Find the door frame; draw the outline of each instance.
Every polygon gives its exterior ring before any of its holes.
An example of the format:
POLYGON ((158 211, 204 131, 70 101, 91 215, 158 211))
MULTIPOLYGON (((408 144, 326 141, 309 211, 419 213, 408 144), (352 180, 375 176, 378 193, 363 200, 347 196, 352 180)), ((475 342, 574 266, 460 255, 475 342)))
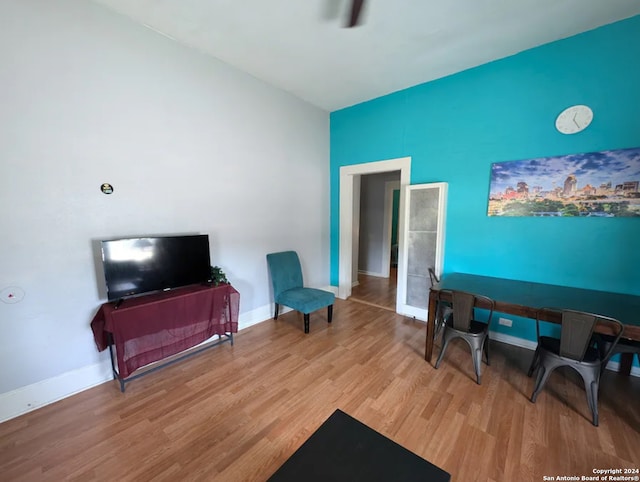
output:
MULTIPOLYGON (((353 264, 354 232, 359 232, 359 225, 354 227, 354 204, 359 204, 359 199, 354 201, 354 183, 359 183, 361 175, 372 174, 395 171, 400 171, 400 192, 398 238, 399 249, 398 258, 401 259, 404 242, 404 223, 405 195, 403 187, 410 185, 411 157, 393 159, 346 166, 340 167, 339 224, 339 279, 338 298, 347 299, 351 294, 353 278, 353 264)), ((397 301, 403 299, 405 294, 398 288, 396 302, 396 312, 400 305, 397 301)), ((399 264, 398 271, 398 278, 404 275, 399 264)))

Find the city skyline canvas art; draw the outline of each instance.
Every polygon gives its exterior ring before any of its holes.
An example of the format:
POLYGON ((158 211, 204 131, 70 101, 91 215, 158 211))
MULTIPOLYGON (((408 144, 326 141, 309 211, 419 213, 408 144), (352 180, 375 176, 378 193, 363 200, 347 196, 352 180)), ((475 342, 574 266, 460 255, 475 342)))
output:
POLYGON ((488 216, 589 217, 640 217, 640 147, 634 148, 574 154, 505 162, 493 163, 491 167, 491 179, 488 206, 488 216))

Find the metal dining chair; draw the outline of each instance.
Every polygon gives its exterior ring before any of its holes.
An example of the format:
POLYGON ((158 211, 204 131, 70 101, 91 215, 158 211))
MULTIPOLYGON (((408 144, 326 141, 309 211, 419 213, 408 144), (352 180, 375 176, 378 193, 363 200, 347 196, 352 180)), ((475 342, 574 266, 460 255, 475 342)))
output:
POLYGON ((543 308, 537 311, 536 320, 538 343, 529 372, 529 377, 537 370, 537 377, 531 399, 534 404, 538 395, 545 385, 552 371, 561 366, 569 366, 580 374, 584 383, 588 405, 592 414, 592 422, 595 427, 599 425, 598 402, 599 381, 603 366, 608 361, 622 334, 623 324, 616 319, 596 314, 572 310, 563 310, 551 308, 543 308), (540 335, 540 322, 552 313, 559 314, 561 318, 561 329, 560 338, 545 336, 540 335), (598 338, 593 336, 595 328, 600 325, 607 328, 613 338, 606 351, 597 346, 598 338))
POLYGON ((481 374, 482 354, 485 353, 487 366, 489 363, 489 329, 495 305, 493 300, 485 296, 459 291, 441 290, 438 294, 438 306, 442 306, 441 297, 443 293, 449 293, 451 297, 451 311, 444 324, 443 339, 441 350, 435 366, 437 370, 445 354, 449 342, 455 338, 461 338, 469 344, 474 365, 477 383, 481 385, 481 374), (474 319, 474 308, 480 299, 489 310, 489 315, 487 324, 474 319))

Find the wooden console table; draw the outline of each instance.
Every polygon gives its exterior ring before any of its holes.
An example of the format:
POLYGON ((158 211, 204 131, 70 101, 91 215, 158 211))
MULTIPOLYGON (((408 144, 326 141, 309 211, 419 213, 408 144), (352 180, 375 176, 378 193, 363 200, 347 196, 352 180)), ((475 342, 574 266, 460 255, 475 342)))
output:
POLYGON ((114 379, 119 380, 121 391, 125 390, 125 383, 206 349, 228 341, 233 345, 233 333, 237 333, 240 295, 230 284, 217 286, 194 286, 128 299, 118 307, 113 303, 103 303, 90 323, 99 352, 109 348, 114 379), (152 363, 161 361, 190 349, 218 335, 218 340, 164 363, 157 365, 143 373, 133 374, 136 370, 152 363))

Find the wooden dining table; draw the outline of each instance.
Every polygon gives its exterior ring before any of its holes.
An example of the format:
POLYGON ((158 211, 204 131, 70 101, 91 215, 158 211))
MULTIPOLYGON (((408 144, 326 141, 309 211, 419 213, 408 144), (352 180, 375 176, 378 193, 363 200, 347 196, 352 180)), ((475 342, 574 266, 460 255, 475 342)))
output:
MULTIPOLYGON (((430 288, 425 349, 425 360, 430 362, 432 358, 435 326, 435 317, 438 299, 445 301, 451 301, 449 290, 458 290, 486 296, 495 301, 495 312, 514 315, 535 320, 539 308, 548 308, 571 309, 609 316, 617 319, 623 323, 624 329, 622 337, 629 340, 640 341, 640 296, 636 295, 609 292, 548 284, 460 273, 447 273, 430 288)), ((558 315, 549 314, 543 320, 555 323, 561 323, 558 315)), ((489 308, 478 301, 478 308, 489 308)), ((630 364, 628 357, 624 364, 630 364)))

